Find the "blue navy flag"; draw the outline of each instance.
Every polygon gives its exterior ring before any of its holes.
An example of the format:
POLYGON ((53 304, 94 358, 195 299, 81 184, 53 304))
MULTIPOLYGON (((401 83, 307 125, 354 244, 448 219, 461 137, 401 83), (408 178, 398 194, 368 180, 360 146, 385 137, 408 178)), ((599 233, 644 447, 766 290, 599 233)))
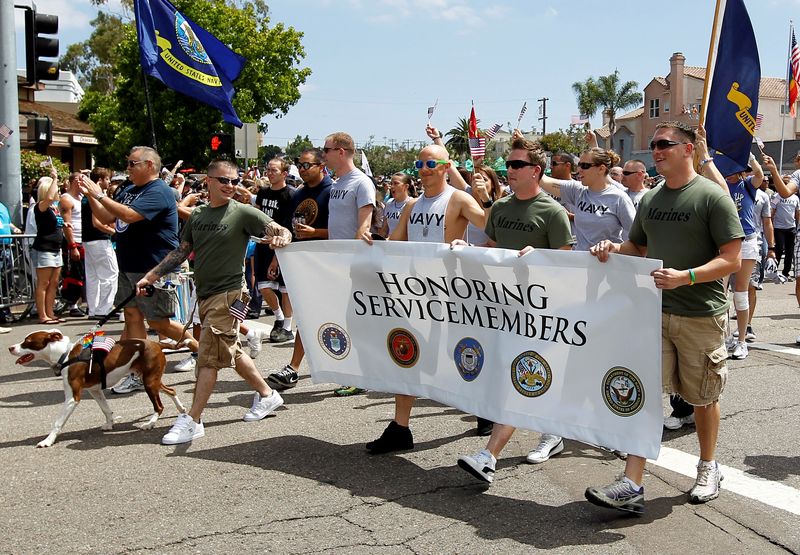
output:
POLYGON ((135 0, 134 6, 140 50, 141 63, 146 73, 158 79, 170 88, 220 110, 225 121, 239 127, 243 125, 232 105, 232 99, 235 92, 232 83, 239 75, 247 59, 231 50, 215 37, 183 15, 168 0, 135 0))
POLYGON ((724 177, 747 169, 756 124, 761 70, 757 46, 752 26, 743 0, 720 0, 721 25, 716 25, 718 32, 717 45, 712 44, 712 61, 707 74, 711 79, 710 91, 706 104, 706 116, 705 125, 708 145, 717 166, 724 177))

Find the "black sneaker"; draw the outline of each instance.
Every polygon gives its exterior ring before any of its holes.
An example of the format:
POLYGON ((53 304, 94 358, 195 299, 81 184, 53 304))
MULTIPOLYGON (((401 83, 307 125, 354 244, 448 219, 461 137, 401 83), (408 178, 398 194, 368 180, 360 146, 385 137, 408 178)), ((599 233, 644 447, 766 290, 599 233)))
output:
POLYGON ((293 388, 297 385, 299 378, 297 373, 290 365, 286 365, 283 369, 272 373, 267 377, 266 381, 271 387, 280 391, 293 388))
POLYGON ((410 428, 401 426, 393 420, 387 427, 382 434, 377 440, 367 443, 366 448, 370 453, 374 455, 413 449, 414 445, 413 438, 410 428))
POLYGON ((493 428, 493 422, 489 420, 479 417, 477 417, 476 434, 478 436, 490 436, 492 432, 493 428))
POLYGON ((69 317, 85 317, 87 314, 82 309, 78 307, 73 307, 75 308, 70 309, 69 314, 68 312, 69 317))
POLYGON ((282 328, 278 328, 280 329, 275 330, 270 333, 270 342, 275 343, 282 343, 294 341, 295 337, 292 331, 282 328))

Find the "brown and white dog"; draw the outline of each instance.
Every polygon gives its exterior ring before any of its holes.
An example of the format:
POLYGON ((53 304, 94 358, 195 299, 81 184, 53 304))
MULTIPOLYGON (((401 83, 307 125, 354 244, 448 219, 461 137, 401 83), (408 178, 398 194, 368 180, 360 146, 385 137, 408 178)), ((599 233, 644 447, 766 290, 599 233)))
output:
MULTIPOLYGON (((73 362, 62 373, 62 364, 78 356, 82 348, 81 341, 74 343, 57 329, 32 332, 21 343, 10 346, 8 351, 18 358, 16 364, 26 364, 34 360, 43 360, 49 363, 56 376, 63 376, 65 400, 62 410, 49 435, 38 443, 36 447, 50 447, 80 401, 82 390, 87 389, 106 417, 102 430, 111 430, 114 423, 114 416, 102 390, 99 364, 93 366, 91 373, 87 362, 73 362)), ((150 340, 131 339, 118 341, 106 356, 104 364, 108 383, 114 383, 130 373, 135 373, 141 377, 145 390, 153 405, 154 412, 140 428, 152 429, 164 408, 159 394, 162 390, 171 398, 180 414, 187 412, 177 397, 174 389, 163 384, 161 380, 166 364, 166 359, 159 344, 150 340)))

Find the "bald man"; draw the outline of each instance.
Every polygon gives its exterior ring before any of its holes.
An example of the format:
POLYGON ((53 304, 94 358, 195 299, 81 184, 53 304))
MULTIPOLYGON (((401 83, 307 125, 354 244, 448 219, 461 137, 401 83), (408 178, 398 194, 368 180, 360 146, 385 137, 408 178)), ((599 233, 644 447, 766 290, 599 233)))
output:
MULTIPOLYGON (((401 214, 399 222, 388 239, 395 241, 404 241, 449 243, 464 236, 468 222, 484 230, 486 218, 485 211, 471 195, 450 186, 446 180, 446 173, 451 164, 447 150, 442 146, 434 144, 424 148, 415 162, 424 191, 421 197, 408 200, 401 214)), ((413 437, 408 424, 415 397, 406 395, 395 395, 395 417, 378 439, 366 444, 366 449, 372 454, 381 454, 414 448, 413 437)), ((474 182, 473 187, 486 186, 486 184, 474 182)))
POLYGON ((644 181, 647 176, 646 166, 642 160, 634 159, 625 163, 622 172, 622 183, 625 187, 627 193, 637 210, 641 199, 649 189, 644 186, 644 181))

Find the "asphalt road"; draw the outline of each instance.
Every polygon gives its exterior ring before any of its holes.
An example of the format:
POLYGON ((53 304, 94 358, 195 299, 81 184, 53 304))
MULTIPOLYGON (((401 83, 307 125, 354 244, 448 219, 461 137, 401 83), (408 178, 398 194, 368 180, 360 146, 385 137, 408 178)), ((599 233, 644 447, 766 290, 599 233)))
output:
MULTIPOLYGON (((800 330, 800 314, 791 284, 764 286, 754 324, 759 342, 745 361, 731 361, 728 385, 723 397, 718 461, 731 469, 719 499, 700 507, 686 504, 686 494, 694 479, 678 472, 674 460, 696 461, 697 445, 693 427, 665 434, 661 460, 646 469, 646 515, 634 518, 587 504, 583 496, 586 486, 608 484, 624 465, 610 454, 569 440, 563 453, 540 466, 526 465, 525 456, 538 442, 538 433, 518 431, 500 459, 494 484, 488 489, 454 465, 459 455, 478 451, 486 441, 473 435, 475 418, 430 401, 419 400, 412 422, 416 449, 399 455, 369 456, 363 445, 379 435, 393 415, 392 397, 381 392, 336 399, 332 384, 312 384, 305 364, 298 387, 284 394, 285 406, 274 416, 253 424, 241 421, 253 395, 232 370, 224 370, 204 417, 206 436, 188 445, 169 447, 158 444, 177 413, 165 398, 165 415, 151 431, 137 429, 152 409, 144 393, 108 397, 120 421, 111 432, 100 431, 103 416, 90 396, 80 404, 53 448, 34 448, 49 431, 63 401, 62 381, 40 362, 18 367, 5 348, 0 355, 0 463, 5 477, 0 485, 0 552, 7 553, 439 553, 526 553, 544 549, 567 553, 800 553, 800 350, 793 349, 800 330)), ((176 387, 185 405, 191 402, 193 375, 170 370, 182 355, 171 355, 165 382, 176 387)), ((291 345, 266 346, 256 363, 264 373, 288 363, 291 345)), ((3 338, 9 346, 40 326, 23 323, 3 338)), ((79 335, 91 328, 87 320, 73 320, 61 326, 66 335, 79 335)), ((263 317, 258 324, 271 328, 271 318, 263 317)), ((117 322, 106 329, 120 330, 117 322)))

